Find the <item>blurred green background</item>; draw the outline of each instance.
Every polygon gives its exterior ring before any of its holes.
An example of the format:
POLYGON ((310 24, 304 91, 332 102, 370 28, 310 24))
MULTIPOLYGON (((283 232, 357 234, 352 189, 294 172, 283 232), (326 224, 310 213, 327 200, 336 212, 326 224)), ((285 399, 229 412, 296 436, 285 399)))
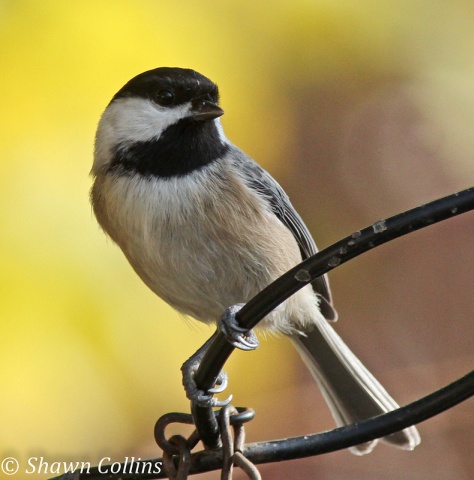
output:
MULTIPOLYGON (((88 196, 95 129, 100 115, 114 93, 135 74, 160 66, 192 67, 217 82, 220 88, 227 136, 265 167, 285 187, 321 248, 372 222, 473 184, 474 118, 474 3, 466 0, 372 0, 188 1, 100 1, 4 0, 0 2, 1 275, 0 280, 0 457, 15 456, 21 461, 19 477, 23 479, 28 457, 42 457, 49 462, 68 460, 97 462, 105 456, 122 462, 126 456, 153 457, 162 455, 153 442, 153 422, 167 411, 189 411, 181 385, 179 365, 212 334, 209 328, 185 321, 143 286, 117 247, 103 235, 91 213, 88 196)), ((337 330, 400 403, 406 403, 448 383, 472 368, 474 338, 472 325, 473 217, 467 214, 378 249, 332 272, 330 277, 340 320, 337 330)), ((260 467, 265 478, 384 479, 473 479, 474 420, 472 400, 420 426, 422 445, 411 454, 380 446, 370 455, 359 459, 345 451, 319 457, 260 467)), ((255 353, 235 353, 226 366, 235 404, 255 407, 258 416, 247 429, 249 442, 332 429, 332 420, 316 387, 286 340, 268 338, 255 353)), ((194 478, 219 478, 216 472, 194 478)))

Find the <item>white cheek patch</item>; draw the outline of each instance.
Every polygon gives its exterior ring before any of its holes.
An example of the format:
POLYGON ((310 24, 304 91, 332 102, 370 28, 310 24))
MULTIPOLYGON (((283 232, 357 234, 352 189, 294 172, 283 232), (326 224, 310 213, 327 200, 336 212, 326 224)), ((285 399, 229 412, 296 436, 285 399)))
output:
POLYGON ((141 141, 145 141, 159 138, 162 132, 170 126, 189 115, 191 102, 172 108, 161 107, 150 100, 139 98, 126 98, 115 101, 106 109, 100 123, 105 123, 109 134, 115 139, 116 143, 120 143, 130 141, 134 142, 141 141))
POLYGON ((121 98, 111 103, 104 112, 101 118, 97 129, 95 154, 93 172, 97 173, 105 168, 111 160, 112 150, 119 144, 129 144, 158 139, 165 129, 190 115, 191 102, 172 108, 161 107, 150 100, 142 98, 132 97, 134 98, 121 98))

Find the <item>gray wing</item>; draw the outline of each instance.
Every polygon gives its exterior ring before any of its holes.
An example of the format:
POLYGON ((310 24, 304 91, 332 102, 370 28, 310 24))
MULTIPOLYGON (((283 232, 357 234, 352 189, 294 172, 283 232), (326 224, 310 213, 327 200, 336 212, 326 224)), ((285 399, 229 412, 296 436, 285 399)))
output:
MULTIPOLYGON (((301 254, 303 260, 315 254, 318 250, 314 241, 311 235, 303 221, 292 205, 287 195, 279 184, 267 172, 251 159, 242 152, 238 151, 240 155, 235 155, 239 159, 238 168, 243 174, 244 179, 248 186, 256 191, 261 195, 267 198, 273 212, 284 225, 291 231, 299 246, 301 254)), ((321 299, 320 308, 322 313, 327 320, 332 321, 337 320, 337 313, 332 305, 332 299, 330 290, 326 275, 316 278, 312 285, 314 290, 321 299)))

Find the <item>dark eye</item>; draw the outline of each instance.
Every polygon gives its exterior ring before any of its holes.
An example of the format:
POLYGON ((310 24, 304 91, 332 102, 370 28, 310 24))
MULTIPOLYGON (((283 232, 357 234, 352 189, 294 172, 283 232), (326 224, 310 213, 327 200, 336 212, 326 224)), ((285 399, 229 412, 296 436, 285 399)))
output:
POLYGON ((155 97, 155 101, 160 105, 165 107, 168 106, 172 105, 174 101, 174 95, 171 91, 165 90, 162 90, 158 91, 155 97))

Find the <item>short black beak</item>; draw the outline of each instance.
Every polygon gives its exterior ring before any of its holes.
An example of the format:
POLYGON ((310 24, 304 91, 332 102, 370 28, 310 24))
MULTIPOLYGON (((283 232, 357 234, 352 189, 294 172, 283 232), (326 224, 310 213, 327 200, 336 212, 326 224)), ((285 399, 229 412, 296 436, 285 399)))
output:
POLYGON ((205 121, 214 119, 223 116, 224 112, 217 104, 210 100, 204 97, 200 97, 195 99, 192 103, 191 117, 197 121, 205 121))

